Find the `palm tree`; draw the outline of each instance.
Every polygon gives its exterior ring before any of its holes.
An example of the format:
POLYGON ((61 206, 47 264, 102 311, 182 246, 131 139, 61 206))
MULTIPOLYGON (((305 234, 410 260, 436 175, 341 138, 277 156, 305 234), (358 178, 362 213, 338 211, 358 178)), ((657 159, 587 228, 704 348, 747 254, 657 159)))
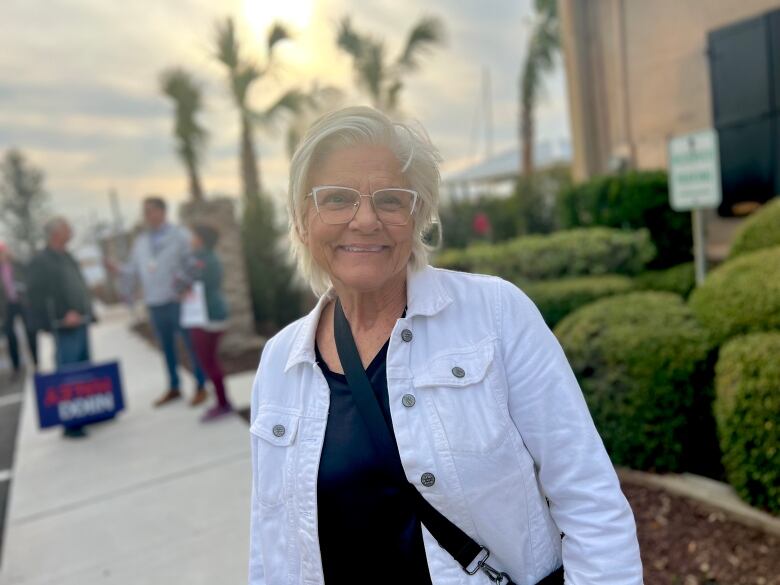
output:
POLYGON ((163 72, 160 77, 160 86, 163 93, 173 101, 175 114, 174 135, 177 142, 177 151, 186 168, 189 179, 191 196, 193 201, 202 201, 204 197, 198 171, 198 167, 201 160, 208 132, 198 123, 197 116, 202 106, 202 97, 200 87, 188 72, 179 68, 172 68, 163 72))
POLYGON ((341 90, 332 86, 321 86, 315 81, 308 92, 303 95, 304 106, 297 116, 290 120, 286 130, 286 148, 288 157, 291 158, 306 131, 318 117, 326 112, 334 110, 341 106, 344 96, 341 90))
POLYGON ((215 58, 227 68, 230 94, 239 112, 241 127, 241 173, 245 198, 258 197, 262 190, 261 173, 254 142, 253 125, 257 122, 270 123, 283 112, 297 112, 301 107, 303 101, 299 90, 291 90, 282 95, 271 107, 261 113, 252 109, 249 103, 249 94, 254 83, 264 77, 269 71, 273 63, 274 48, 280 42, 291 37, 281 24, 274 24, 267 36, 266 45, 268 53, 265 66, 261 67, 244 56, 236 31, 233 19, 229 17, 217 24, 215 39, 215 58))
POLYGON ((358 86, 368 94, 374 107, 391 114, 398 112, 400 93, 403 88, 403 77, 419 68, 421 55, 427 52, 434 46, 444 44, 445 31, 442 22, 434 17, 423 17, 410 31, 403 52, 392 62, 386 62, 384 42, 370 36, 356 32, 353 28, 349 17, 345 16, 340 23, 337 36, 337 45, 352 57, 354 71, 358 86))
POLYGON ((535 0, 535 9, 537 13, 537 21, 529 41, 526 59, 520 79, 520 112, 519 135, 521 147, 521 172, 525 175, 532 175, 534 163, 535 108, 542 86, 543 76, 554 68, 556 54, 560 48, 560 39, 556 0, 535 0))

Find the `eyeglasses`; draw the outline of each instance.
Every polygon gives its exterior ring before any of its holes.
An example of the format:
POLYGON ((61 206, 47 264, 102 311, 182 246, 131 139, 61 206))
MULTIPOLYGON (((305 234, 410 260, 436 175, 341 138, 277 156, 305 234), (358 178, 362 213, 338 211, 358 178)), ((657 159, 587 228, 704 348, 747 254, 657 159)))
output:
POLYGON ((317 186, 307 195, 313 198, 317 212, 324 223, 329 224, 343 224, 351 222, 356 215, 363 197, 371 197, 372 205, 378 219, 385 225, 406 225, 414 212, 418 193, 413 190, 397 188, 378 189, 369 195, 364 195, 358 190, 346 187, 334 186, 317 186))

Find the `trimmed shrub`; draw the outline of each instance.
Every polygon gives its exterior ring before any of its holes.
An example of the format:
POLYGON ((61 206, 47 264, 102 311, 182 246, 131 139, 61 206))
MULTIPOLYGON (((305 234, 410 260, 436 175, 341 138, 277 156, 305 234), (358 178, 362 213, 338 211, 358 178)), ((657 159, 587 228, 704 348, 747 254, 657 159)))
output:
POLYGON ((634 292, 597 301, 575 311, 558 324, 555 330, 581 386, 595 423, 614 463, 638 469, 661 471, 692 471, 718 477, 720 457, 712 412, 712 371, 713 353, 707 335, 679 296, 662 292, 634 292))
POLYGON ((640 274, 635 278, 634 283, 636 288, 642 290, 651 290, 671 292, 687 298, 691 292, 695 287, 695 268, 693 262, 688 262, 663 270, 659 270, 647 271, 640 274))
POLYGON ((627 229, 647 228, 658 253, 651 266, 658 269, 672 266, 692 259, 692 235, 690 215, 673 211, 669 205, 668 182, 666 173, 662 171, 642 171, 595 178, 562 191, 559 195, 558 204, 562 227, 567 228, 594 226, 603 226, 627 229))
POLYGON ((709 275, 703 284, 695 289, 690 298, 691 306, 699 320, 711 333, 716 343, 720 344, 733 336, 753 332, 780 329, 780 246, 743 255, 720 266, 709 275))
POLYGON ((637 274, 653 257, 655 252, 646 230, 630 232, 605 228, 590 228, 557 232, 544 236, 526 236, 495 245, 478 244, 461 251, 445 251, 439 255, 435 262, 438 266, 460 270, 497 275, 515 282, 615 273, 630 275, 637 274))
POLYGON ((767 203, 743 222, 734 238, 730 252, 730 258, 761 249, 780 245, 780 197, 767 203))
POLYGON ((780 514, 780 332, 758 333, 732 339, 721 350, 716 369, 716 391, 715 412, 724 466, 729 480, 741 497, 754 506, 765 509, 775 514, 780 514))
POLYGON ((553 327, 568 314, 579 308, 600 298, 630 292, 634 286, 630 277, 617 275, 603 275, 599 276, 587 276, 555 280, 532 282, 522 287, 539 309, 548 325, 553 327))

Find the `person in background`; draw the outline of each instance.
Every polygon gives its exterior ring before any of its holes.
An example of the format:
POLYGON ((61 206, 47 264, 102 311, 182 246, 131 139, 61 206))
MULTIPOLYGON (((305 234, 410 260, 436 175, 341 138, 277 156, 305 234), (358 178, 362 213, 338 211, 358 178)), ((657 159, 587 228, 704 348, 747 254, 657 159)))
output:
POLYGON ((190 289, 195 282, 203 283, 207 319, 205 323, 189 329, 195 352, 200 363, 214 387, 217 403, 205 412, 201 420, 206 423, 233 412, 233 408, 228 399, 225 388, 223 372, 218 354, 219 341, 227 326, 228 311, 222 290, 222 265, 215 251, 215 247, 218 240, 218 232, 212 227, 200 224, 192 227, 193 234, 192 241, 193 257, 190 269, 185 275, 182 288, 190 289))
POLYGON ((120 274, 122 278, 121 287, 130 298, 140 282, 143 292, 143 297, 160 344, 164 353, 169 382, 168 391, 153 403, 158 407, 181 398, 176 341, 177 334, 182 336, 189 355, 197 385, 195 392, 190 404, 194 406, 203 403, 208 397, 205 387, 205 377, 193 349, 190 336, 180 325, 180 306, 175 283, 190 259, 190 235, 184 228, 170 224, 167 220, 167 205, 161 197, 151 196, 144 199, 142 211, 146 229, 134 240, 129 261, 121 267, 109 262, 107 266, 111 272, 120 274))
MULTIPOLYGON (((55 362, 58 370, 67 365, 91 361, 88 326, 94 319, 90 292, 77 262, 66 248, 73 234, 70 225, 63 217, 56 217, 45 223, 46 248, 32 259, 29 270, 29 293, 31 309, 37 328, 52 333, 55 341, 55 362)), ((65 426, 64 437, 79 438, 87 436, 83 426, 65 426)))
POLYGON ((25 327, 27 341, 33 363, 37 368, 37 335, 29 314, 29 308, 27 294, 27 280, 26 267, 13 259, 8 248, 4 242, 0 241, 0 322, 8 341, 8 350, 15 376, 20 372, 20 360, 19 345, 15 329, 16 318, 20 316, 25 327))

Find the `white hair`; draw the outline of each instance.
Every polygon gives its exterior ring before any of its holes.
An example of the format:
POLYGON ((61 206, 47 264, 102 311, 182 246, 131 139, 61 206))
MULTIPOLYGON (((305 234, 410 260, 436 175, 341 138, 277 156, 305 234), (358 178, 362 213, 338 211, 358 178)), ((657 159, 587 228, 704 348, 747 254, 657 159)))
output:
POLYGON ((60 229, 69 225, 68 221, 62 216, 56 216, 47 220, 43 226, 44 234, 46 240, 48 243, 51 239, 60 229))
MULTIPOLYGON (((288 200, 290 240, 300 275, 308 282, 315 294, 322 295, 331 287, 331 280, 326 271, 316 264, 302 238, 306 230, 304 219, 307 194, 311 191, 310 178, 312 168, 335 150, 362 144, 388 147, 397 157, 410 188, 418 192, 418 200, 413 217, 414 233, 409 265, 412 270, 419 270, 428 264, 428 255, 435 248, 424 240, 434 224, 441 230, 438 210, 440 173, 439 166, 441 159, 439 153, 420 124, 407 124, 394 122, 384 114, 370 107, 359 106, 345 108, 326 114, 313 123, 300 143, 291 161, 288 200)), ((440 231, 437 244, 442 240, 440 231)))

